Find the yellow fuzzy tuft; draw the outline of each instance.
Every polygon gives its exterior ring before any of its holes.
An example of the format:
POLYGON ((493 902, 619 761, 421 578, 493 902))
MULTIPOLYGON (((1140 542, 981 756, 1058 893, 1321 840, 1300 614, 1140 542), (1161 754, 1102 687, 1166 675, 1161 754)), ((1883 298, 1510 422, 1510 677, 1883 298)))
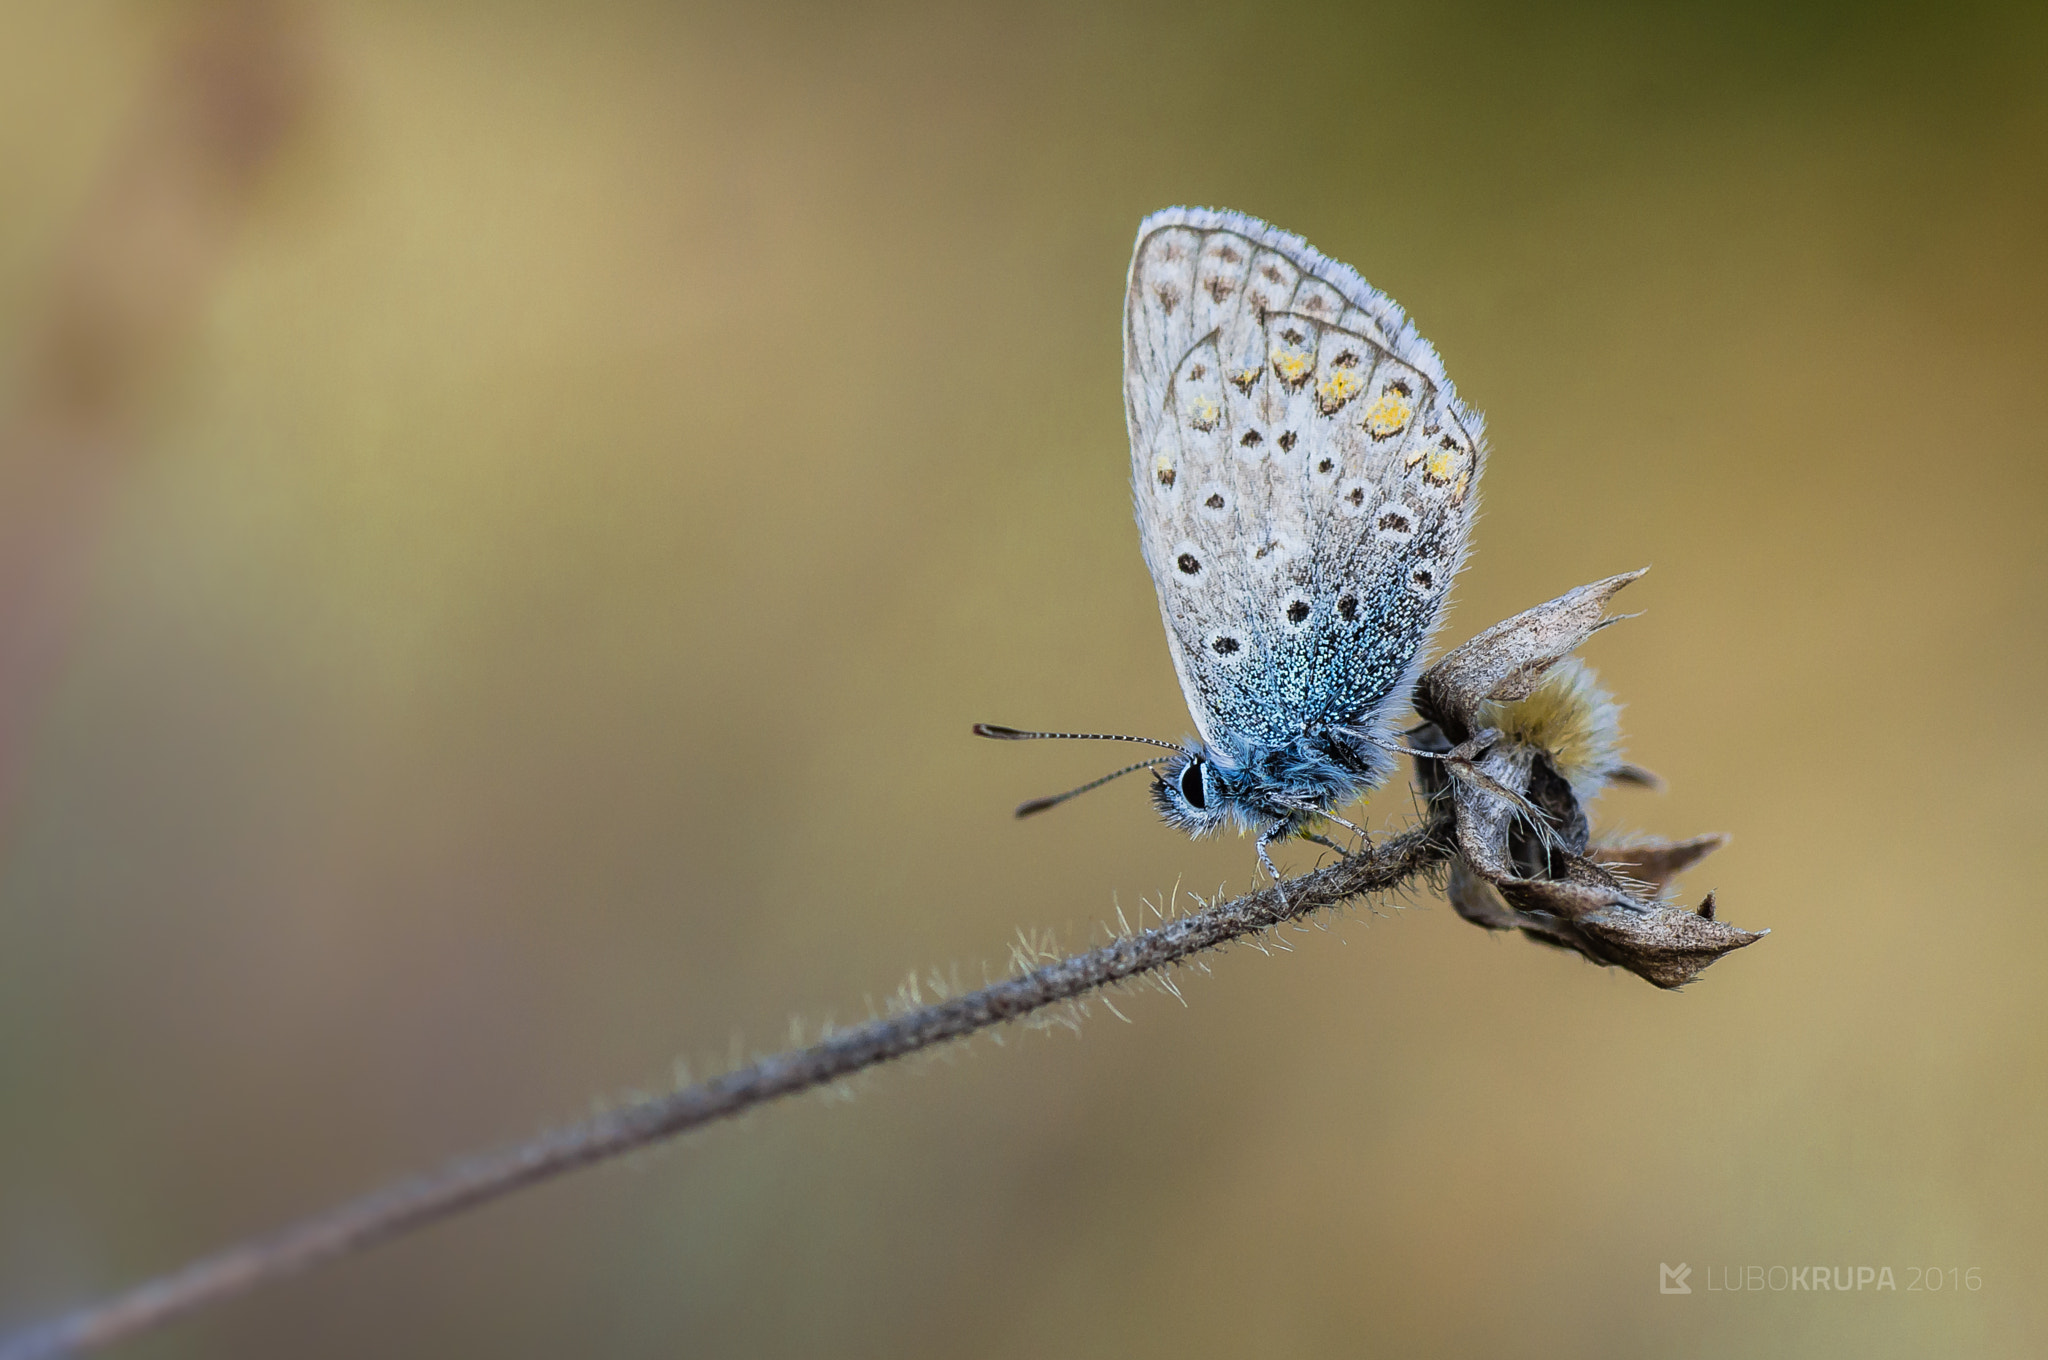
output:
POLYGON ((1598 792, 1608 774, 1622 763, 1619 705, 1597 683, 1593 671, 1577 658, 1570 658, 1553 667, 1528 697, 1514 703, 1488 703, 1481 720, 1517 741, 1543 749, 1584 802, 1598 792))

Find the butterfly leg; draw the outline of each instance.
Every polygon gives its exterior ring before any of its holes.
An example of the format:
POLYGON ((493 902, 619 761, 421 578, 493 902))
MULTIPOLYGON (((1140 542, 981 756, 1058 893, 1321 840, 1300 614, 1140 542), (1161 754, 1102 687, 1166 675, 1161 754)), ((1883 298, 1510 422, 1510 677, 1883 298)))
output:
MULTIPOLYGON (((1326 819, 1350 831, 1359 838, 1361 852, 1371 849, 1371 843, 1369 834, 1364 827, 1356 825, 1343 818, 1331 813, 1324 814, 1326 819)), ((1347 857, 1352 852, 1346 852, 1347 857)))
POLYGON ((1319 834, 1313 833, 1304 833, 1302 838, 1322 845, 1335 851, 1343 858, 1348 858, 1351 852, 1335 842, 1319 834))
POLYGON ((1287 826, 1285 820, 1277 823, 1262 833, 1257 843, 1257 854, 1263 869, 1272 880, 1283 907, 1287 904, 1284 884, 1270 857, 1268 850, 1269 844, 1280 837, 1287 826))

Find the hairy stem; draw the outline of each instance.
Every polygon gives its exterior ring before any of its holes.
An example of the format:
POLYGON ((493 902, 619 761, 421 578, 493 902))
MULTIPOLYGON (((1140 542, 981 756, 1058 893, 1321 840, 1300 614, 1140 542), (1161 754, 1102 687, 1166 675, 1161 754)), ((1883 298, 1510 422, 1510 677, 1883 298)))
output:
POLYGON ((960 1038, 1140 975, 1160 971, 1199 953, 1361 896, 1402 886, 1447 858, 1447 829, 1433 823, 1408 831, 1367 852, 1287 883, 1284 900, 1272 887, 1224 902, 963 995, 831 1034, 814 1045, 766 1057, 723 1076, 593 1117, 522 1143, 475 1154, 354 1199, 269 1235, 247 1241, 0 1342, 0 1360, 24 1360, 73 1354, 146 1331, 181 1315, 591 1164, 643 1147, 777 1098, 817 1087, 952 1039, 960 1038))

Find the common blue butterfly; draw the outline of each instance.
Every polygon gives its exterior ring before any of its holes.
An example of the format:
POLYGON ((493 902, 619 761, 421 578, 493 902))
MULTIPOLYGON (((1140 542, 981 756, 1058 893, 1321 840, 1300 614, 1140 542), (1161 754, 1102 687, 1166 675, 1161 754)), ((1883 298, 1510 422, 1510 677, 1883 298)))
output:
POLYGON ((1173 751, 1017 810, 1025 816, 1136 770, 1154 769, 1153 801, 1166 821, 1198 837, 1229 825, 1257 832, 1260 864, 1278 882, 1267 846, 1298 835, 1341 850, 1316 830, 1326 821, 1360 832, 1336 812, 1383 782, 1393 769, 1393 723, 1406 704, 1468 544, 1485 453, 1481 418, 1460 403, 1437 355, 1392 300, 1296 236, 1234 211, 1170 208, 1141 222, 1124 304, 1124 386, 1140 544, 1157 591, 1171 654, 1200 737, 1181 744, 1103 734, 1043 733, 979 724, 977 734, 1008 739, 1065 737, 1143 742, 1173 751))

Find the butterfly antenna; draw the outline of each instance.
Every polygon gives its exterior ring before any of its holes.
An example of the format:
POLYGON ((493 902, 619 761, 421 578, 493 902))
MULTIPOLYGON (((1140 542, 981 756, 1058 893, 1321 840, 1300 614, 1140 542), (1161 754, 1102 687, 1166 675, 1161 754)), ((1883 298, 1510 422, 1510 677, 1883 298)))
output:
POLYGON ((1014 815, 1020 819, 1042 811, 1101 786, 1125 775, 1171 761, 1175 757, 1162 757, 1136 763, 1060 794, 1031 800, 1018 806, 1014 815))
POLYGON ((1124 741, 1150 745, 1179 752, 1185 750, 1179 744, 1131 735, 1028 731, 987 723, 975 723, 972 728, 974 734, 982 737, 1006 740, 1054 739, 1124 741))

